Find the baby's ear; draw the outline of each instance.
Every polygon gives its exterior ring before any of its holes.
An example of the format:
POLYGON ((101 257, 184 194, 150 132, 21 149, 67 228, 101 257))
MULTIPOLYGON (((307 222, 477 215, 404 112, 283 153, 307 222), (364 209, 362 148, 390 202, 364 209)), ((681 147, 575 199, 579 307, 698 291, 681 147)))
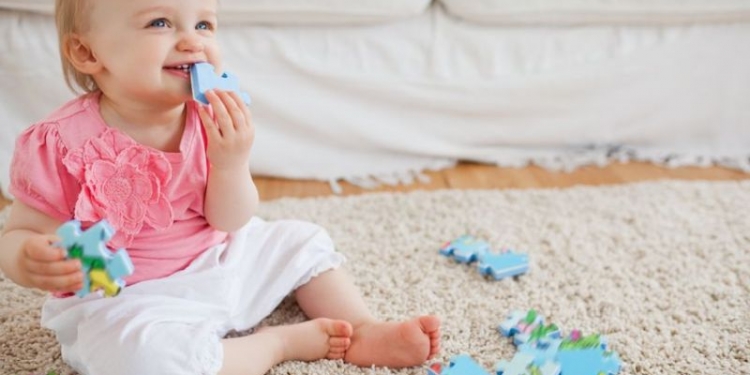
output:
POLYGON ((90 75, 97 73, 102 69, 102 65, 84 38, 77 34, 71 34, 63 41, 63 54, 68 60, 79 72, 90 75))

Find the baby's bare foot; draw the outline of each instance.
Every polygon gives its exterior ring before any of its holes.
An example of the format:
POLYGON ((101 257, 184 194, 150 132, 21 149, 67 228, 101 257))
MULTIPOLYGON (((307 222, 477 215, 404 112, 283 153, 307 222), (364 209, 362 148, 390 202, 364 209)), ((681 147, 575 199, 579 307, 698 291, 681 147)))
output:
POLYGON ((396 368, 420 365, 437 354, 440 342, 440 320, 435 316, 422 316, 403 322, 377 322, 365 324, 356 328, 352 337, 351 345, 347 351, 344 361, 361 366, 383 366, 396 368))
POLYGON ((312 361, 322 359, 342 359, 351 343, 352 329, 351 324, 345 321, 320 318, 292 325, 262 328, 257 334, 271 334, 280 339, 283 350, 282 355, 283 361, 290 360, 312 361))

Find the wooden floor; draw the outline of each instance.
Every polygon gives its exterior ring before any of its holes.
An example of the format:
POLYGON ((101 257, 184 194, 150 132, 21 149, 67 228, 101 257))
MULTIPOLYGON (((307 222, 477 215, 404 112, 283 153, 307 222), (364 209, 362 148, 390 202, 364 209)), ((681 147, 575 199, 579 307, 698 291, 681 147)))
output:
MULTIPOLYGON (((461 164, 455 168, 436 172, 424 173, 430 177, 430 182, 424 183, 417 182, 406 186, 387 186, 376 189, 363 189, 342 182, 343 195, 359 194, 377 191, 398 191, 429 190, 451 188, 461 189, 532 188, 567 187, 577 185, 602 185, 664 179, 697 180, 731 180, 750 179, 750 175, 740 171, 717 167, 707 168, 688 167, 671 169, 644 163, 629 163, 627 164, 613 164, 603 168, 595 167, 585 167, 570 173, 548 171, 538 167, 516 168, 499 168, 494 166, 474 164, 461 164)), ((316 181, 294 181, 272 178, 264 178, 255 176, 255 180, 262 200, 270 200, 282 197, 308 197, 332 195, 332 190, 328 183, 316 181)))
MULTIPOLYGON (((518 169, 475 164, 461 164, 455 168, 434 172, 425 173, 431 180, 425 183, 418 182, 405 186, 386 186, 375 189, 364 189, 342 182, 343 196, 373 192, 394 191, 430 190, 449 188, 464 189, 476 188, 480 189, 503 188, 534 188, 567 187, 575 185, 596 185, 617 184, 650 180, 669 179, 692 180, 731 180, 750 179, 750 175, 739 171, 716 167, 708 168, 699 168, 691 167, 670 169, 643 163, 630 163, 626 164, 613 164, 603 168, 595 167, 585 167, 570 173, 548 171, 538 167, 530 167, 518 169)), ((291 180, 254 176, 262 200, 269 200, 285 197, 308 197, 334 195, 330 186, 327 182, 291 180)), ((0 197, 0 209, 9 203, 0 197)))

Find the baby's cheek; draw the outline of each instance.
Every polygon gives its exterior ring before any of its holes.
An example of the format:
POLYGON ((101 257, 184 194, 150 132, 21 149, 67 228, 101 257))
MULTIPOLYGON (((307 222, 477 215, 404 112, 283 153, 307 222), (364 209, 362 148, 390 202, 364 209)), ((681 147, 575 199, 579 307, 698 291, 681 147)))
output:
POLYGON ((218 47, 214 47, 209 50, 207 54, 208 62, 215 67, 215 72, 218 76, 224 72, 223 67, 223 60, 221 54, 218 49, 218 47))

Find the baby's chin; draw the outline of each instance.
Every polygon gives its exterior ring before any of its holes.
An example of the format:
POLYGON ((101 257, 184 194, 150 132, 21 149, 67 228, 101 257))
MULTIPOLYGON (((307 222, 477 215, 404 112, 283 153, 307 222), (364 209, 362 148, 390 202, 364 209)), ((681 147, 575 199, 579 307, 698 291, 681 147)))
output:
POLYGON ((180 101, 184 103, 187 102, 193 101, 195 99, 193 98, 192 91, 188 93, 181 96, 180 101))
POLYGON ((166 103, 164 104, 176 105, 180 105, 189 102, 193 100, 192 91, 188 90, 188 92, 176 93, 165 93, 161 97, 159 101, 166 103))

